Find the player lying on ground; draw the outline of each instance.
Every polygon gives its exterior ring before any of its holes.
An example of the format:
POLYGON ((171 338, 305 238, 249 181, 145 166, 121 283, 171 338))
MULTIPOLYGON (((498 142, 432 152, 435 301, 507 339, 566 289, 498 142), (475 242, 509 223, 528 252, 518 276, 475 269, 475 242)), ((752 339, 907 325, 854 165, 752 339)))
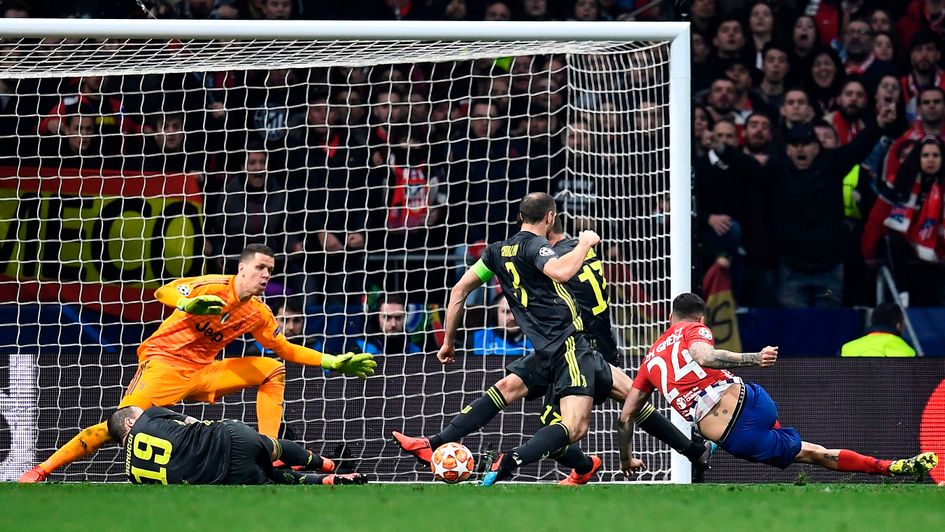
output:
MULTIPOLYGON (((546 380, 542 378, 537 355, 532 353, 516 360, 507 366, 509 374, 488 389, 484 395, 465 408, 439 433, 430 437, 411 437, 395 431, 392 435, 400 448, 428 466, 434 449, 447 442, 459 441, 467 435, 480 429, 508 405, 521 399, 530 400, 544 397, 549 389, 546 380)), ((613 382, 610 397, 623 403, 630 391, 632 382, 629 376, 617 367, 618 349, 613 334, 602 263, 592 249, 585 257, 581 269, 566 283, 574 295, 579 308, 585 331, 605 360, 610 364, 613 382)), ((637 425, 689 458, 697 467, 704 468, 709 454, 704 446, 689 439, 650 405, 646 405, 635 419, 637 425)), ((586 456, 575 443, 550 455, 572 472, 562 481, 562 485, 585 485, 603 464, 598 456, 586 456)), ((548 240, 557 254, 563 255, 578 247, 578 239, 565 237, 561 217, 557 216, 548 233, 548 240)), ((540 418, 543 424, 550 424, 562 419, 554 404, 547 404, 540 418)), ((467 286, 450 295, 464 300, 473 286, 467 286)))
POLYGON ((934 468, 938 462, 938 456, 928 451, 908 459, 882 460, 844 449, 829 449, 802 440, 794 428, 782 427, 778 421, 777 407, 763 387, 740 379, 724 368, 748 366, 770 367, 776 363, 778 351, 776 347, 765 347, 760 353, 734 353, 714 348, 712 332, 702 323, 705 315, 705 303, 698 295, 687 293, 676 297, 673 303, 670 327, 649 350, 633 382, 633 388, 618 419, 617 433, 623 473, 629 476, 638 464, 633 458, 633 430, 631 420, 645 404, 653 390, 658 389, 677 412, 695 425, 702 435, 736 457, 783 468, 795 462, 815 464, 831 470, 882 475, 907 475, 922 474, 934 468))
MULTIPOLYGON (((271 311, 259 298, 264 292, 275 265, 274 251, 262 244, 250 244, 241 253, 236 276, 212 275, 181 279, 159 288, 154 294, 158 300, 176 309, 138 349, 139 366, 118 408, 133 405, 143 409, 153 406, 170 406, 184 399, 214 403, 219 397, 251 387, 257 386, 257 415, 259 432, 276 438, 282 419, 285 382, 285 367, 279 360, 262 357, 245 357, 214 360, 223 347, 250 332, 259 343, 285 360, 305 365, 316 366, 363 378, 373 373, 376 363, 370 354, 347 354, 335 356, 290 343, 286 340, 271 311)), ((21 476, 20 482, 41 482, 54 470, 92 454, 110 440, 105 421, 80 432, 48 459, 21 476)))
POLYGON ((133 405, 118 409, 108 420, 107 427, 111 438, 122 445, 126 475, 132 483, 189 484, 316 484, 323 485, 366 484, 368 478, 358 473, 342 474, 311 474, 302 471, 320 471, 317 456, 291 440, 273 438, 259 433, 244 423, 235 420, 203 421, 159 407, 151 407, 147 411, 133 405), (283 470, 274 470, 271 463, 278 459, 288 465, 301 467, 301 471, 283 470))

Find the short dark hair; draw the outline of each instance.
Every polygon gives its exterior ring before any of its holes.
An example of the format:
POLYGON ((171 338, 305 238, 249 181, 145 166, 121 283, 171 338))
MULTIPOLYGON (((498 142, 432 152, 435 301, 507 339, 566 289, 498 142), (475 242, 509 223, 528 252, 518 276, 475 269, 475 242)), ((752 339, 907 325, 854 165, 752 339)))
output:
POLYGON ((384 293, 379 296, 376 305, 379 312, 382 305, 387 304, 397 304, 401 306, 406 308, 406 301, 405 297, 399 294, 395 293, 384 293))
POLYGON ((550 232, 554 234, 564 234, 565 230, 564 225, 563 215, 559 215, 555 217, 551 227, 550 232))
POLYGON ((746 125, 752 118, 759 117, 766 119, 769 123, 773 122, 772 118, 764 111, 760 110, 756 110, 751 112, 745 120, 746 125))
POLYGON ((782 95, 785 95, 790 92, 799 92, 803 94, 807 100, 809 105, 812 100, 809 93, 803 86, 797 85, 792 85, 794 86, 787 87, 782 95))
POLYGON ((552 196, 543 192, 534 192, 526 195, 521 201, 519 207, 519 216, 522 223, 538 223, 546 216, 548 212, 556 212, 556 207, 555 202, 552 196))
POLYGON ((850 75, 844 79, 840 86, 840 90, 842 91, 849 85, 853 83, 857 83, 863 88, 865 92, 869 93, 867 84, 865 80, 862 76, 858 75, 850 75))
POLYGON ((672 307, 672 313, 677 319, 684 320, 696 320, 704 316, 706 312, 706 303, 701 297, 693 293, 682 293, 673 300, 672 307))
POLYGON ((897 304, 893 302, 887 302, 878 305, 873 309, 870 320, 871 326, 884 326, 892 328, 896 328, 903 320, 903 315, 901 310, 897 304))
POLYGON ((134 406, 127 406, 119 409, 110 416, 107 421, 107 429, 110 436, 115 442, 120 444, 129 431, 125 426, 125 421, 134 416, 134 406))
POLYGON ((945 90, 938 86, 926 86, 919 90, 917 95, 920 101, 923 94, 930 91, 934 92, 938 92, 945 99, 945 90))
POLYGON ((764 45, 762 49, 762 57, 766 56, 768 52, 773 50, 780 51, 784 53, 789 56, 790 55, 787 48, 782 44, 778 42, 774 41, 770 41, 764 45))
POLYGON ((246 246, 242 251, 239 258, 239 262, 246 262, 252 259, 257 253, 265 255, 270 257, 275 258, 275 252, 269 247, 264 244, 257 243, 253 243, 246 246))
POLYGON ((268 152, 264 143, 259 140, 253 139, 248 141, 246 147, 245 152, 248 156, 249 153, 261 152, 265 153, 268 159, 268 152))
POLYGON ((271 306, 273 314, 277 314, 280 309, 285 309, 292 312, 300 314, 303 313, 303 305, 299 298, 291 297, 285 297, 283 298, 275 298, 271 306))

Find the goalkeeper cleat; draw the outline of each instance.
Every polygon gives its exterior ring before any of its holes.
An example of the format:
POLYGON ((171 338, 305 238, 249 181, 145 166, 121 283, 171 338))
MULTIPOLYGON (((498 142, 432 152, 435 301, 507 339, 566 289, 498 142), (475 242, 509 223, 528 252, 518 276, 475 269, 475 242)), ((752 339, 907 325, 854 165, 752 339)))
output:
POLYGON ((428 438, 420 437, 411 437, 393 430, 392 435, 395 441, 403 451, 414 456, 420 463, 426 466, 430 465, 432 458, 433 451, 428 438))
POLYGON ((592 466, 591 470, 584 474, 579 474, 576 470, 572 470, 566 478, 559 482, 559 485, 570 486, 583 485, 588 483, 600 469, 602 466, 602 460, 598 457, 594 455, 590 455, 592 466))
POLYGON ((19 483, 36 483, 43 482, 46 480, 50 473, 48 472, 39 465, 38 465, 22 474, 18 480, 19 483))
POLYGON ((911 458, 895 460, 889 465, 888 471, 890 475, 904 476, 905 475, 913 475, 920 477, 937 466, 938 462, 938 458, 936 454, 931 452, 925 452, 911 458))
POLYGON ((348 474, 330 474, 325 476, 322 480, 322 485, 362 485, 368 483, 368 477, 360 473, 350 473, 348 474))
POLYGON ((504 461, 514 459, 505 453, 496 454, 493 450, 484 454, 485 470, 487 471, 481 483, 481 487, 489 487, 493 485, 497 482, 511 478, 511 471, 504 467, 504 461))

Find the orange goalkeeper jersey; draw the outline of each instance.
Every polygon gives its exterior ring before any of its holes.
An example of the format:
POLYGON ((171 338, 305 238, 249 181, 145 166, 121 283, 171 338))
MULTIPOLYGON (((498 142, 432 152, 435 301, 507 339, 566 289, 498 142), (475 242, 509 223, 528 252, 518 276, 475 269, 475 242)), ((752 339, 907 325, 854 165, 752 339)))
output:
POLYGON ((207 275, 198 277, 180 279, 159 288, 155 295, 160 301, 171 304, 181 297, 194 297, 200 295, 214 295, 223 299, 225 304, 221 314, 199 316, 176 310, 161 325, 154 333, 139 346, 137 353, 140 361, 153 357, 158 357, 174 364, 197 368, 210 364, 227 344, 249 332, 266 348, 281 352, 287 342, 269 307, 255 296, 243 302, 238 299, 235 289, 235 276, 207 275))

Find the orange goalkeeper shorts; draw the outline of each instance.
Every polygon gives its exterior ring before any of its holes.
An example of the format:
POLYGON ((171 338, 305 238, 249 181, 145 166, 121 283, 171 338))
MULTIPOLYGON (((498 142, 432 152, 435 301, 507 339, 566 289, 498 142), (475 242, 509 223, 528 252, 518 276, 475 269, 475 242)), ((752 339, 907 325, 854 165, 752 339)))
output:
POLYGON ((279 372, 285 371, 283 364, 277 360, 261 357, 244 357, 214 361, 208 365, 198 369, 175 365, 163 359, 150 358, 141 362, 136 373, 128 387, 119 407, 136 406, 146 409, 152 406, 169 406, 177 403, 184 399, 213 403, 220 397, 246 388, 258 386, 279 372))

